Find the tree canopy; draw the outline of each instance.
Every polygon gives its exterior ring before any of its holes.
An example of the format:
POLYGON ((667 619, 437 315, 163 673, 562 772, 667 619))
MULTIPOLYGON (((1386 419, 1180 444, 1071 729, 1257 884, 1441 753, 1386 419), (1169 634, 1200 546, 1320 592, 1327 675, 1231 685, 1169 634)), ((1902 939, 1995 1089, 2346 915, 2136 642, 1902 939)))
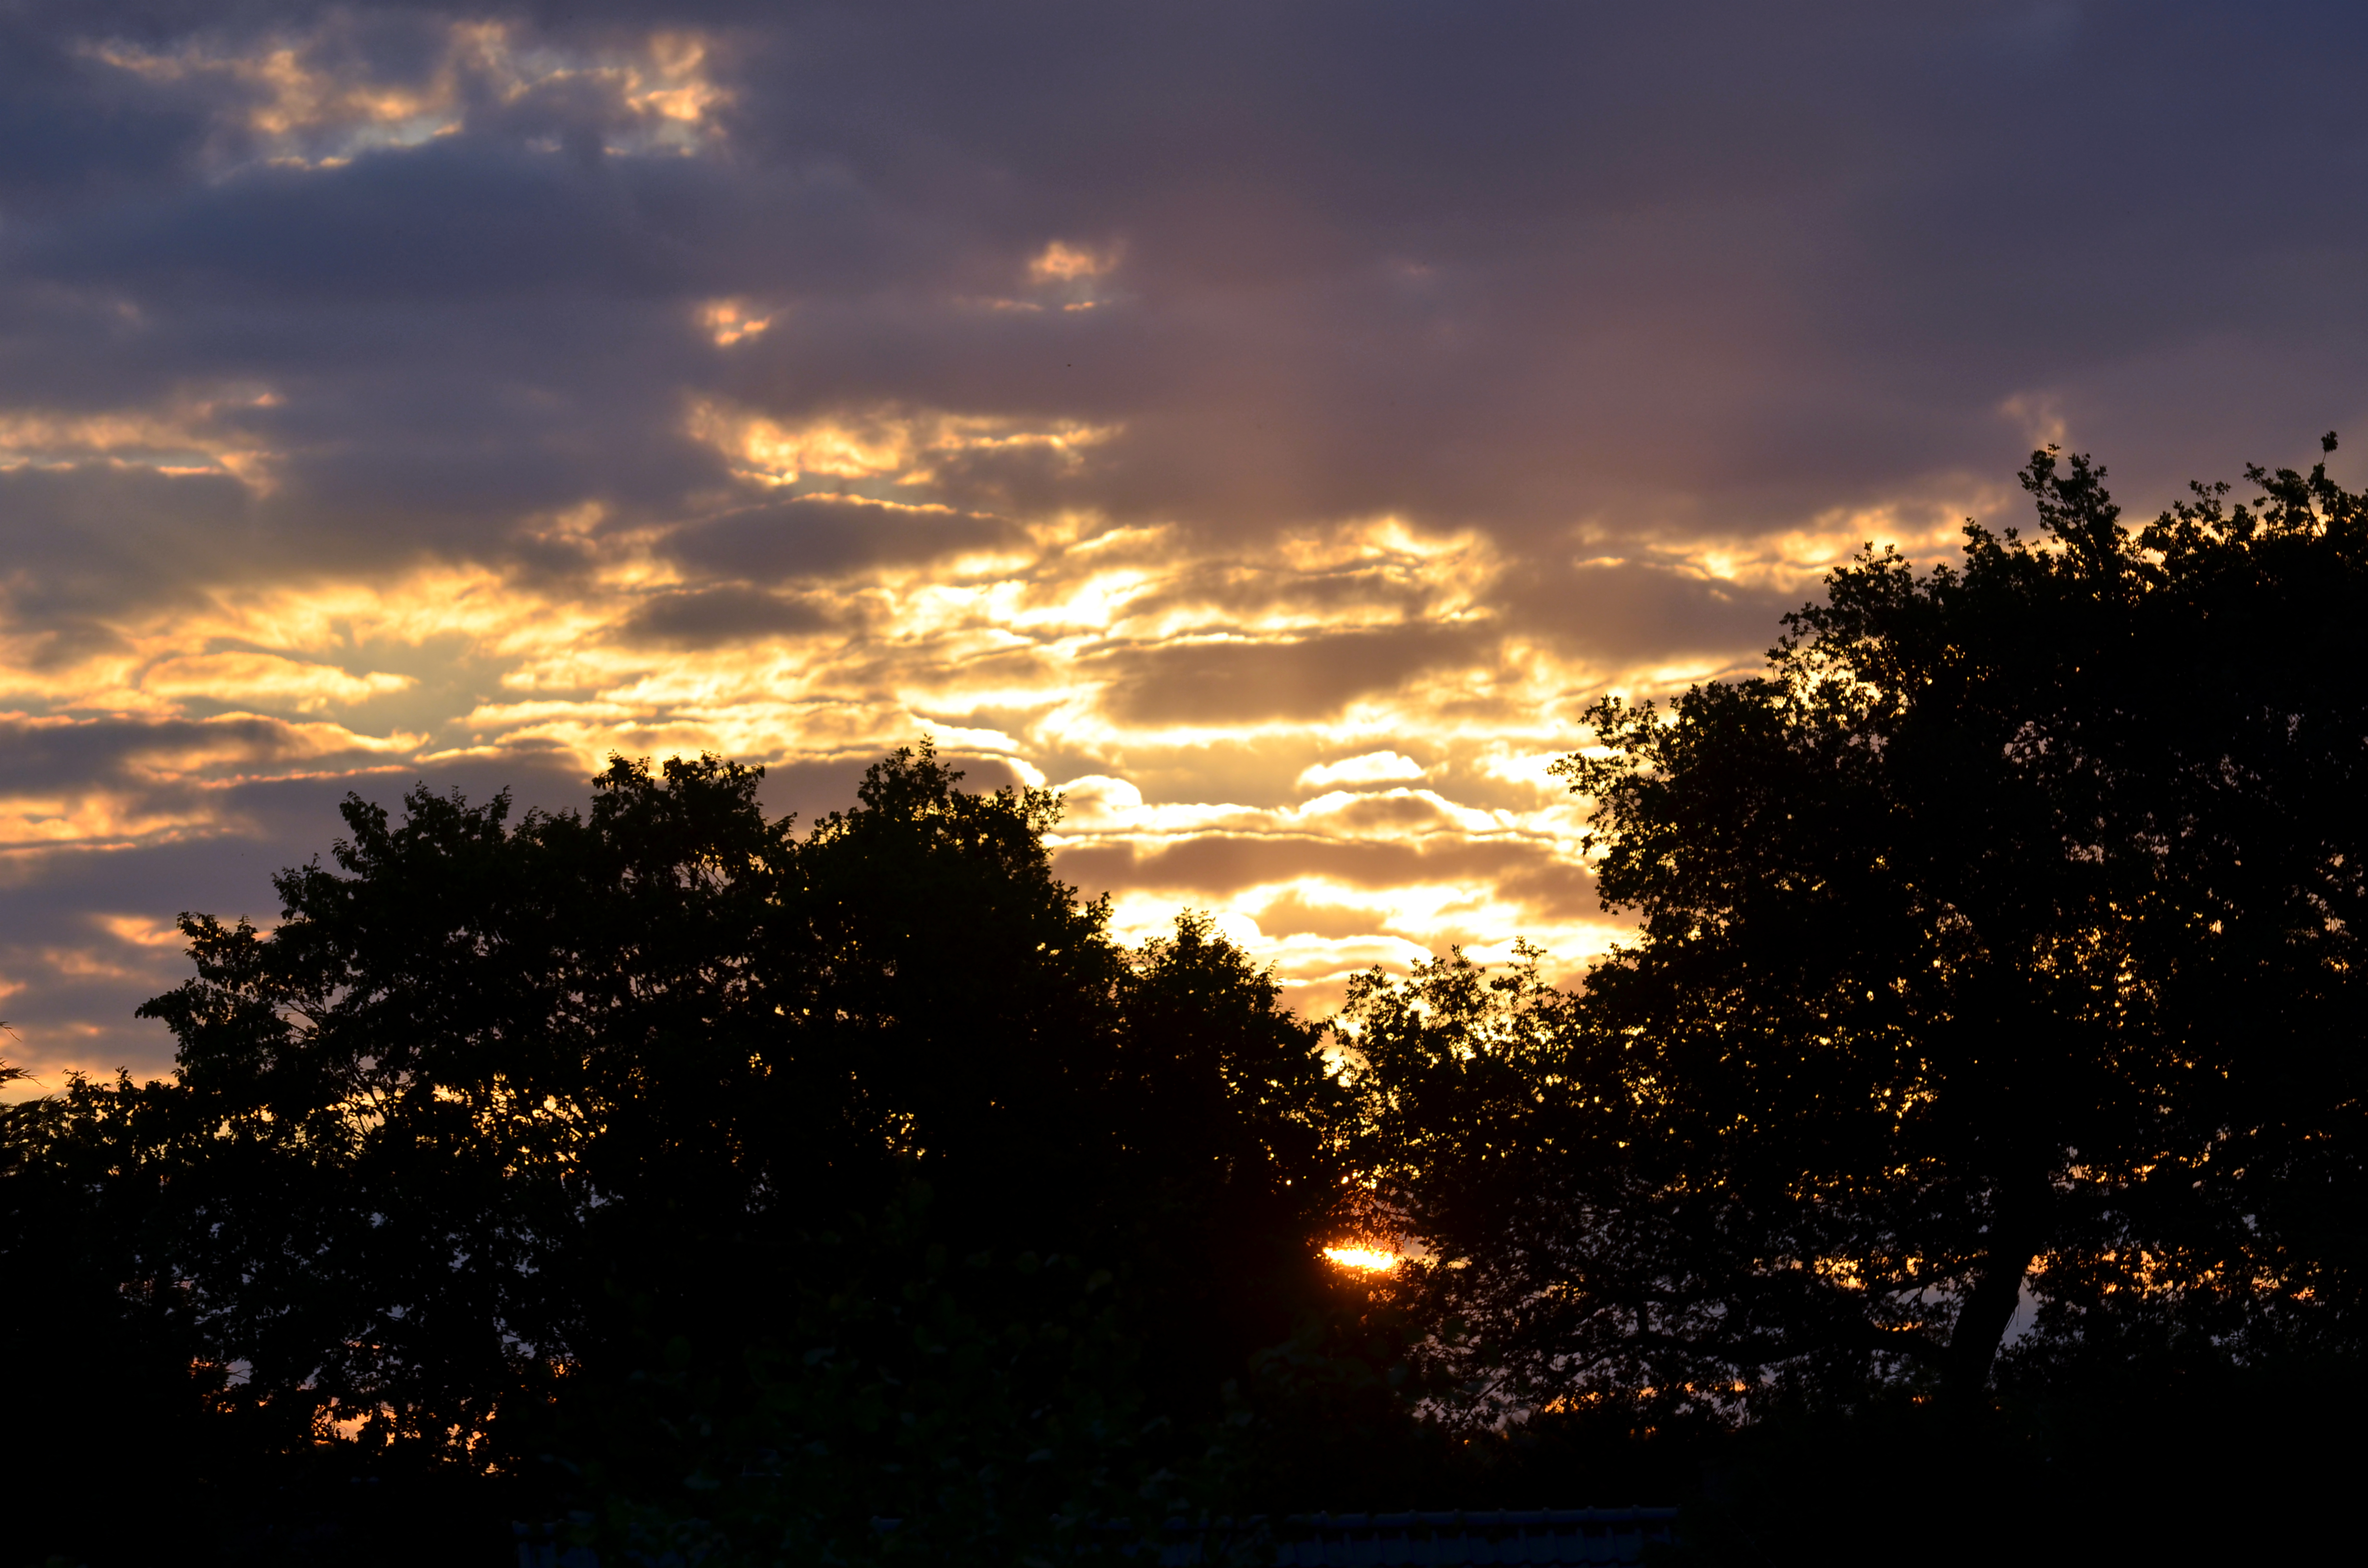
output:
MULTIPOLYGON (((131 1290, 141 1330, 215 1377, 214 1402, 270 1422, 286 1444, 321 1440, 479 1471, 532 1469, 537 1450, 609 1434, 651 1378, 726 1391, 700 1415, 769 1448, 748 1424, 766 1408, 863 1412, 747 1369, 803 1365, 800 1336, 837 1322, 859 1342, 890 1322, 1095 1324, 1099 1401, 1169 1426, 1222 1415, 1220 1389, 1331 1288, 1316 1250, 1341 1190, 1346 1099, 1314 1028, 1280 1007, 1276 985, 1195 915, 1139 951, 1110 939, 1107 909, 1054 879, 1042 837, 1059 808, 1044 790, 968 792, 926 744, 871 767, 853 806, 801 832, 757 805, 758 771, 715 758, 611 764, 587 812, 531 812, 415 790, 399 813, 351 798, 333 856, 279 877, 285 917, 272 931, 185 915, 195 976, 147 1006, 179 1042, 171 1082, 80 1083, 40 1112, 41 1168, 78 1172, 115 1250, 88 1267, 131 1290), (1030 1308, 1016 1280, 1103 1278, 1091 1312, 1066 1294, 1030 1308)), ((851 1342, 823 1372, 877 1389, 911 1382, 896 1330, 868 1361, 851 1342)), ((612 1454, 604 1483, 678 1492, 690 1461, 670 1449, 645 1477, 612 1454)), ((1095 1439, 1148 1473, 1172 1455, 1112 1430, 1095 1439)), ((1001 1409, 1015 1397, 984 1369, 958 1386, 1001 1409)), ((974 1440, 1008 1448, 1039 1419, 1019 1406, 1013 1427, 974 1440)))
POLYGON ((2038 508, 2038 539, 1968 526, 1963 564, 1919 574, 1894 551, 1867 551, 1827 578, 1827 597, 1793 614, 1763 676, 1693 687, 1664 710, 1605 698, 1588 713, 1597 744, 1558 769, 1594 806, 1591 848, 1606 906, 1634 911, 1639 926, 1573 996, 1447 960, 1396 986, 1374 975, 1349 1006, 1377 1118, 1371 1163, 1437 1261, 1408 1288, 1460 1335, 1442 1351, 1497 1414, 1616 1396, 1720 1409, 1921 1379, 1964 1398, 1982 1389, 2020 1304, 2037 1312, 2017 1357, 2264 1356, 2283 1346, 2355 1346, 2360 1327, 2363 1053, 2358 1017, 2368 691, 2357 676, 2368 630, 2368 503, 2325 474, 2251 471, 2260 498, 2238 506, 2207 486, 2139 531, 2123 527, 2095 464, 2046 451, 2021 476, 2038 508))

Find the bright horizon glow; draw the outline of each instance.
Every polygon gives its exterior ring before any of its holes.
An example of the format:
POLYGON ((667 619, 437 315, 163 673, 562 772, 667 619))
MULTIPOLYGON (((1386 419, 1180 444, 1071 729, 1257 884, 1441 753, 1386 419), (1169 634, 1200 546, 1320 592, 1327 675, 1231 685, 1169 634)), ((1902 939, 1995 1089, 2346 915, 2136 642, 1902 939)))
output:
POLYGON ((1363 1272, 1381 1272, 1394 1269, 1400 1260, 1399 1256, 1393 1252, 1360 1246, 1325 1247, 1322 1255, 1328 1260, 1341 1267, 1363 1272))

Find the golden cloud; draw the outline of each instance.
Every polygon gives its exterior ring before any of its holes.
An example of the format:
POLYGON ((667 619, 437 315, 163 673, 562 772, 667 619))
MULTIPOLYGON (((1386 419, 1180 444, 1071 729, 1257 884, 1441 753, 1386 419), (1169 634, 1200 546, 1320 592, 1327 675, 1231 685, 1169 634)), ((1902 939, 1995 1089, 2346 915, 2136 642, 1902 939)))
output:
POLYGON ((154 697, 236 703, 274 702, 309 712, 363 703, 417 685, 414 677, 380 672, 354 676, 338 667, 266 653, 241 652, 175 656, 153 665, 140 678, 141 690, 154 697))
POLYGON ((936 478, 936 463, 960 454, 1027 449, 1045 450, 1074 463, 1087 449, 1109 439, 1118 427, 1064 421, 1035 426, 1009 418, 884 406, 789 423, 710 400, 698 400, 689 409, 686 427, 691 437, 723 453, 743 477, 768 486, 792 485, 812 478, 860 481, 879 480, 904 486, 928 485, 936 478))
MULTIPOLYGON (((1504 562, 1475 535, 1427 533, 1386 517, 1299 529, 1215 550, 1171 526, 1058 515, 1003 524, 938 554, 841 551, 825 571, 793 552, 779 568, 796 578, 700 577, 665 528, 617 529, 595 508, 536 523, 586 564, 565 578, 440 566, 375 581, 328 579, 198 595, 113 628, 118 642, 74 664, 0 665, 35 727, 147 727, 77 784, 27 786, 0 801, 0 846, 28 852, 118 847, 249 831, 229 801, 245 780, 380 774, 391 784, 461 763, 597 771, 608 756, 725 755, 786 770, 853 767, 925 733, 985 782, 1060 780, 1068 812, 1052 838, 1058 868, 1089 897, 1109 892, 1120 937, 1157 936, 1185 904, 1207 910, 1313 1014, 1331 1008, 1352 974, 1455 946, 1496 962, 1522 937, 1543 945, 1565 976, 1615 939, 1581 858, 1584 810, 1545 767, 1588 738, 1575 723, 1579 703, 1614 679, 1641 690, 1690 673, 1666 658, 1608 671, 1522 633, 1498 607, 1504 562), (368 733, 353 713, 399 711, 403 725, 368 733)), ((749 528, 878 530, 969 524, 919 484, 911 501, 853 494, 855 484, 897 486, 951 452, 1019 440, 1089 447, 1096 432, 898 409, 799 422, 712 403, 693 416, 701 437, 782 485, 820 478, 834 489, 771 503, 749 528)), ((162 926, 95 927, 92 962, 137 967, 162 926)))
POLYGON ((78 412, 29 408, 0 410, 0 469, 28 464, 56 466, 97 459, 177 474, 214 472, 231 475, 258 490, 268 490, 271 454, 232 423, 239 411, 278 406, 281 396, 267 388, 243 385, 218 389, 202 396, 178 396, 158 406, 78 412))

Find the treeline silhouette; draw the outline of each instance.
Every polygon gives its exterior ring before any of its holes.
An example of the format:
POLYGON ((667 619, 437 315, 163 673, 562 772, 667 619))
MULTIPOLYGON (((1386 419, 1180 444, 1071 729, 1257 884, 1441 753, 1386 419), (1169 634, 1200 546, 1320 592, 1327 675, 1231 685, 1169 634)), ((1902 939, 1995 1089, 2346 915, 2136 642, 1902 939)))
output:
POLYGON ((171 1081, 86 1081, 0 1111, 6 1563, 498 1562, 518 1520, 622 1562, 1020 1563, 1091 1557, 1173 1516, 1679 1501, 1688 1559, 1743 1562, 2100 1555, 2226 1538, 2255 1551, 2339 1498, 2357 1460, 2368 1072, 2358 988, 2368 721, 2368 503, 2325 474, 2252 471, 2253 499, 2211 486, 2133 532, 2089 460, 2045 451, 2025 470, 2040 538, 1970 528, 1963 564, 1919 575, 1891 551, 1861 553, 1793 618, 1762 677, 1697 687, 1663 710, 1604 699, 1563 774, 1591 801, 1601 896, 1638 928, 1575 993, 1451 954, 1399 981, 1375 971, 1324 1026, 1283 1010, 1275 983, 1198 915, 1137 950, 1051 871, 1046 791, 969 792, 926 744, 872 767, 853 807, 803 829, 758 807, 758 771, 719 759, 610 764, 586 812, 548 814, 415 790, 398 816, 353 798, 330 860, 283 872, 273 931, 186 915, 194 978, 145 1006, 178 1043, 171 1081), (1325 1263, 1325 1244, 1404 1244, 1409 1261, 1369 1278, 1325 1263))

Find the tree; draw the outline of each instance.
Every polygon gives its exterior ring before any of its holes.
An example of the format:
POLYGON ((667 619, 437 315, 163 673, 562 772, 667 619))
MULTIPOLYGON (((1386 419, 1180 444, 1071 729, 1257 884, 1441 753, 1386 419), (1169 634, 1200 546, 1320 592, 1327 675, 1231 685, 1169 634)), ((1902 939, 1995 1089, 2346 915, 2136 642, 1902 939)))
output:
POLYGON ((2020 1301, 2035 1301, 2039 1332, 2017 1355, 2185 1354, 2242 1358, 2297 1346, 2357 1346, 2364 1068, 2359 1012, 2368 690, 2356 676, 2368 631, 2368 503, 2325 474, 2248 470, 2260 498, 2237 506, 2205 486, 2134 537, 2090 460, 2047 451, 2023 471, 2041 540, 1967 527, 1964 565, 1919 575, 1893 551, 1867 551, 1827 578, 1827 598, 1792 615, 1764 676, 1693 687, 1664 711, 1607 697, 1588 713, 1598 744, 1558 768, 1596 806, 1590 840, 1605 905, 1637 913, 1637 937, 1592 971, 1577 1000, 1519 983, 1491 994, 1459 963, 1425 970, 1406 990, 1372 983, 1349 1009, 1377 1104, 1374 1165, 1442 1261, 1415 1278, 1437 1321, 1468 1325, 1458 1355, 1512 1407, 1618 1394, 1727 1409, 1814 1387, 1839 1394, 1895 1378, 1930 1379, 1960 1403, 1983 1389, 2020 1301))
MULTIPOLYGON (((904 1267, 945 1321, 999 1325, 1022 1309, 995 1300, 1029 1256, 1108 1278, 1089 1317, 1145 1356, 1100 1355, 1087 1370, 1133 1381, 1080 1396, 1183 1427, 1217 1412, 1220 1383, 1324 1295, 1316 1245, 1339 1191, 1341 1093, 1315 1031, 1281 1008, 1274 984, 1195 916, 1140 953, 1110 941, 1106 909, 1055 879, 1042 839, 1059 807, 1047 790, 970 793, 926 744, 871 767, 853 806, 801 833, 758 806, 759 771, 714 758, 610 764, 586 812, 525 813, 416 789, 398 814, 352 797, 332 857, 279 877, 285 918, 270 932, 184 915, 196 975, 142 1009, 171 1027, 179 1048, 171 1082, 76 1083, 46 1112, 37 1166, 107 1214, 108 1258, 92 1274, 220 1386, 208 1397, 279 1445, 517 1477, 654 1376, 722 1391, 702 1416, 744 1433, 786 1384, 768 1372, 856 1287, 894 1303, 904 1267), (917 1184, 932 1190, 929 1244, 869 1251, 828 1238, 883 1233, 917 1184), (989 1264, 943 1269, 930 1245, 989 1264)), ((903 1308, 848 1309, 876 1339, 903 1308)), ((962 1442, 1019 1441, 983 1415, 962 1442)))
MULTIPOLYGON (((212 1488, 234 1490, 246 1481, 237 1456, 217 1442, 223 1369, 193 1364, 192 1346, 155 1312, 131 1263, 143 1204, 136 1182, 111 1181, 105 1146, 72 1137, 73 1114, 65 1096, 49 1094, 0 1106, 0 1341, 12 1351, 0 1382, 0 1467, 17 1493, 1 1530, 13 1562, 149 1561, 182 1548, 208 1524, 205 1494, 212 1488), (140 1508, 122 1506, 122 1477, 147 1477, 140 1508)), ((26 1082, 22 1070, 0 1062, 0 1086, 26 1082)))
POLYGON ((577 1469, 578 1523, 552 1533, 638 1559, 753 1564, 894 1562, 981 1565, 1051 1560, 1108 1535, 1110 1523, 1158 1524, 1179 1501, 1173 1472, 1162 1467, 1178 1435, 1144 1403, 1140 1351, 1112 1276, 1073 1256, 956 1252, 941 1239, 928 1188, 915 1186, 871 1220, 814 1234, 803 1277, 788 1282, 762 1337, 720 1365, 678 1336, 656 1347, 639 1375, 569 1402, 558 1440, 577 1469))

